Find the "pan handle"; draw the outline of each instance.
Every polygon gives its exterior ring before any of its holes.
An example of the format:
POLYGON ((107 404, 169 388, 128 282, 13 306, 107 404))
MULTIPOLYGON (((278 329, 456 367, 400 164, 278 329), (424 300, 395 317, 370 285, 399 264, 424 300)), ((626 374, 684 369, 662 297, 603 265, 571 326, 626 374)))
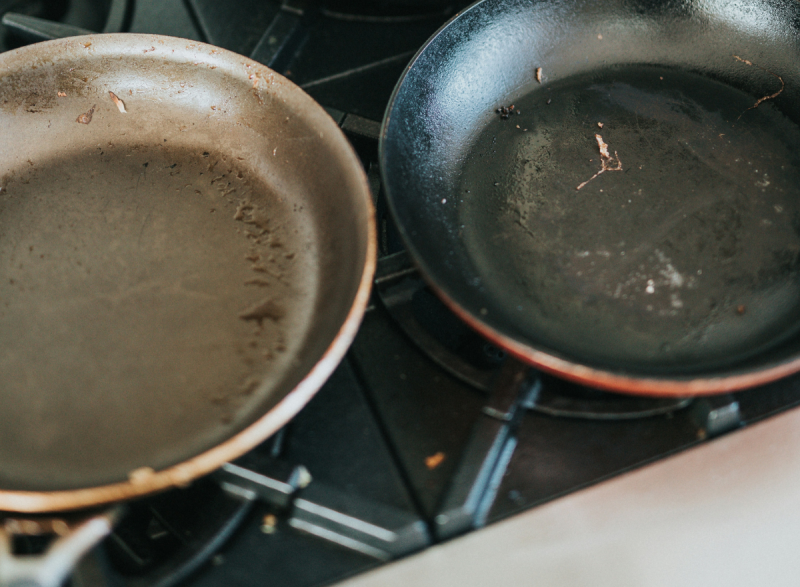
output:
POLYGON ((120 515, 121 508, 116 507, 100 512, 94 512, 76 517, 32 517, 28 518, 8 517, 0 520, 0 587, 60 587, 82 556, 109 534, 120 515), (43 553, 34 555, 20 555, 14 553, 14 536, 46 536, 55 534, 55 538, 43 553))

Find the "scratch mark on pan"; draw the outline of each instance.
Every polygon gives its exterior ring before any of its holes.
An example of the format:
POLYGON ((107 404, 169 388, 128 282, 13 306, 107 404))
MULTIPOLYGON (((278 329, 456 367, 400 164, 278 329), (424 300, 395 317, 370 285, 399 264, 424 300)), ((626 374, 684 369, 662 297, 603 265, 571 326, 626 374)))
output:
POLYGON ((782 77, 775 73, 765 68, 755 64, 748 60, 742 58, 736 55, 732 55, 736 60, 749 66, 753 66, 774 76, 781 82, 781 88, 775 93, 758 99, 756 103, 741 114, 737 118, 738 121, 744 113, 748 111, 757 108, 761 103, 775 98, 783 92, 785 88, 785 83, 782 77))
POLYGON ((142 223, 137 243, 137 245, 140 249, 143 234, 145 227, 147 224, 152 214, 152 207, 151 209, 146 216, 142 223))

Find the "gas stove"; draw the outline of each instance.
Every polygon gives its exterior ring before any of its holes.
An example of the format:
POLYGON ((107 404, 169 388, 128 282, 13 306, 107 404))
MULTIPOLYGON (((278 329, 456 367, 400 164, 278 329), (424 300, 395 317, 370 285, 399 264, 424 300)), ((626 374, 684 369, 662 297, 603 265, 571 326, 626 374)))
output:
MULTIPOLYGON (((361 158, 376 199, 381 249, 372 300, 350 354, 309 405, 286 427, 254 451, 190 486, 128 504, 113 534, 80 563, 71 580, 72 586, 271 585, 310 587, 335 583, 396 559, 413 557, 416 553, 604 481, 757 422, 800 404, 800 376, 755 389, 703 399, 639 399, 581 387, 520 367, 462 323, 441 304, 415 270, 393 226, 382 193, 377 151, 381 119, 394 85, 415 51, 466 2, 407 0, 237 0, 223 3, 209 0, 8 0, 1 2, 0 50, 8 50, 26 43, 90 32, 136 32, 172 35, 210 43, 249 56, 282 73, 323 105, 349 138, 361 158)), ((18 550, 35 552, 39 546, 32 540, 18 545, 18 550)))

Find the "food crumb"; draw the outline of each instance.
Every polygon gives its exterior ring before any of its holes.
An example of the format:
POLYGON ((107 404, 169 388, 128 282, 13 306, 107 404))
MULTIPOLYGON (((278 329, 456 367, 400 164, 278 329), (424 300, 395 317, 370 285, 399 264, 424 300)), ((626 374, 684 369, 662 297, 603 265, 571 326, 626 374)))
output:
POLYGON ((66 92, 60 91, 57 92, 58 97, 66 97, 66 92))
POLYGON ((116 96, 113 92, 109 91, 109 95, 114 103, 117 107, 120 113, 127 113, 124 103, 121 99, 116 96))
POLYGON ((598 34, 597 36, 598 40, 602 40, 603 38, 602 34, 598 34))
POLYGON ((432 470, 438 467, 445 459, 446 455, 442 452, 438 452, 434 454, 425 458, 425 464, 428 469, 432 470))
POLYGON ((603 124, 602 122, 598 122, 597 125, 598 127, 602 129, 604 125, 603 124))
POLYGON ((91 122, 95 107, 94 105, 90 110, 78 116, 76 120, 79 123, 88 125, 91 122))
POLYGON ((495 112, 499 114, 502 120, 507 120, 514 111, 516 106, 513 104, 507 107, 503 106, 498 107, 495 112))
POLYGON ((542 69, 543 68, 540 67, 536 68, 535 73, 536 80, 538 83, 542 83, 542 69))

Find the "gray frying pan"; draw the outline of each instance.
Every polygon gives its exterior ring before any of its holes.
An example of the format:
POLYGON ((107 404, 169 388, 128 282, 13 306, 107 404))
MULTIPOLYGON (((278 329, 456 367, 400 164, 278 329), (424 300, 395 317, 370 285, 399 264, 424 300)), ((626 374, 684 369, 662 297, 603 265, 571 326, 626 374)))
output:
POLYGON ((376 251, 372 202, 360 163, 337 126, 318 105, 289 81, 251 60, 211 46, 173 38, 138 35, 100 35, 56 40, 0 55, 0 511, 52 512, 118 501, 190 482, 258 444, 290 419, 318 389, 343 356, 357 330, 368 297, 376 251))
POLYGON ((381 130, 381 168, 390 208, 406 245, 433 289, 456 313, 484 335, 526 363, 583 384, 623 392, 669 396, 687 396, 728 391, 777 379, 800 369, 800 3, 793 0, 723 1, 583 0, 483 0, 452 19, 416 55, 395 90, 381 130))

